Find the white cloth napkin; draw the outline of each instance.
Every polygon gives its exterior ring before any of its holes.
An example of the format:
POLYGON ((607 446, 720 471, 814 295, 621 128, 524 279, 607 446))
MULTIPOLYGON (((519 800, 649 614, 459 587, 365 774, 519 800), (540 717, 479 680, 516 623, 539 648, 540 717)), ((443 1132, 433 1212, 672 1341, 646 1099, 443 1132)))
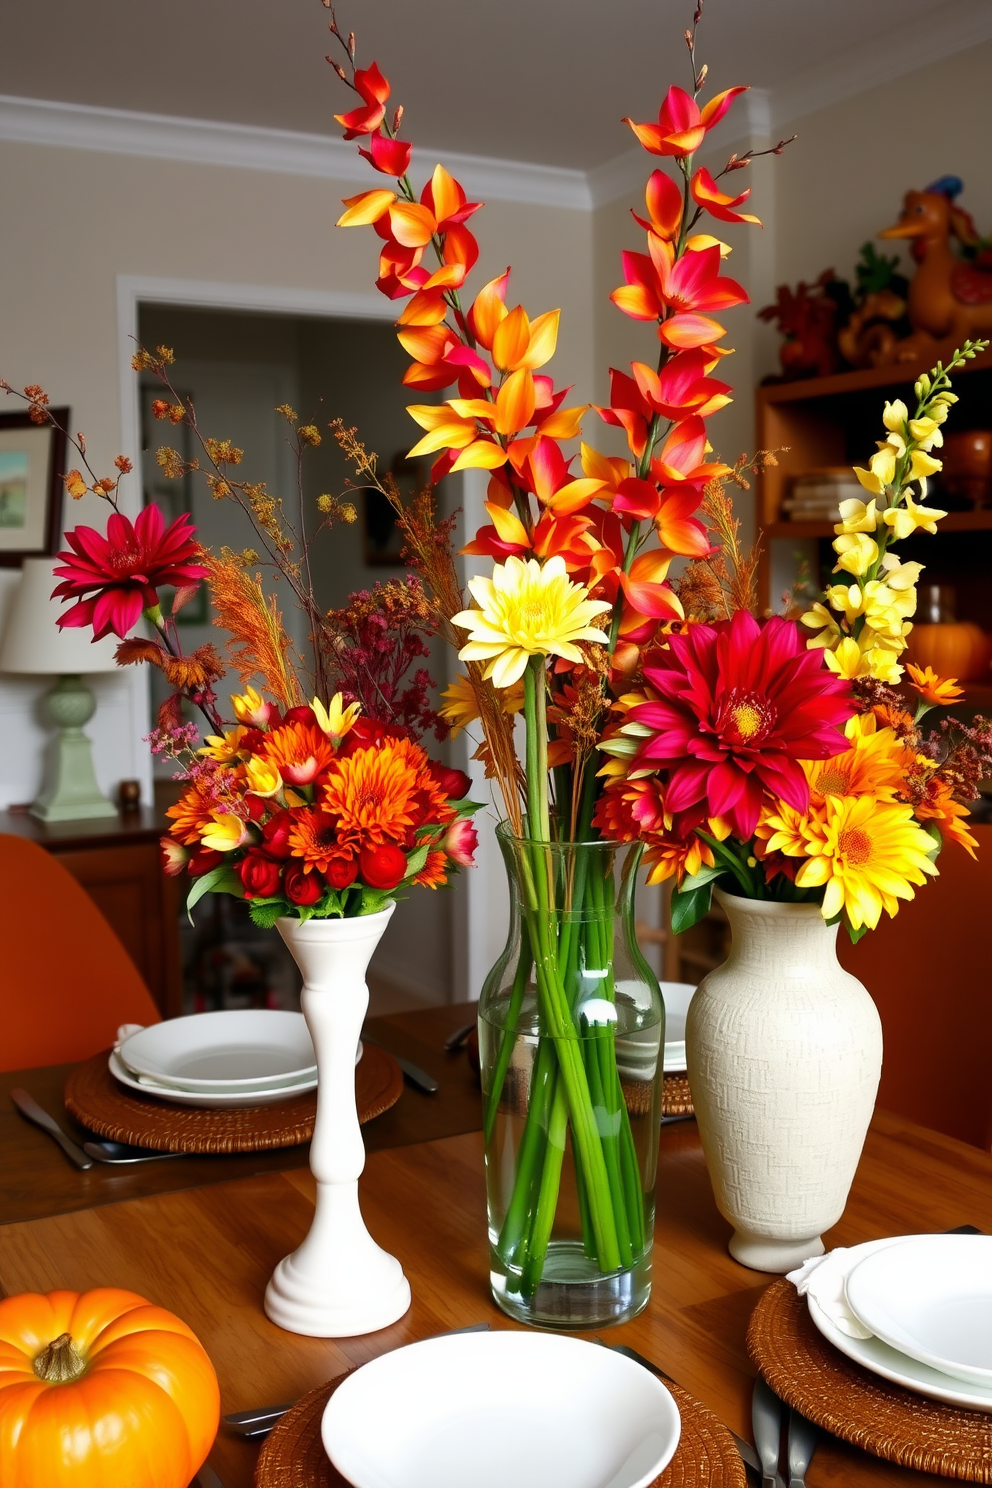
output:
POLYGON ((872 1332, 859 1321, 848 1306, 845 1293, 846 1278, 853 1266, 863 1256, 854 1254, 851 1248, 838 1247, 824 1255, 807 1259, 801 1267, 789 1273, 786 1278, 795 1285, 800 1295, 810 1295, 825 1314, 841 1332, 852 1338, 865 1339, 872 1337, 872 1332))
POLYGON ((132 1035, 141 1030, 145 1025, 134 1023, 126 1023, 118 1026, 114 1048, 115 1052, 119 1052, 122 1044, 132 1035))

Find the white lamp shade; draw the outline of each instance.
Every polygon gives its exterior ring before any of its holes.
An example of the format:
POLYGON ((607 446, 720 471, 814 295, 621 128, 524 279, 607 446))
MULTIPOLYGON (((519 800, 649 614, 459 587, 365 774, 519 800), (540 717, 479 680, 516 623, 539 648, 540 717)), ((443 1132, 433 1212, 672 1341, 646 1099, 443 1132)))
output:
POLYGON ((70 674, 112 672, 116 670, 114 655, 119 640, 113 635, 94 643, 90 627, 60 629, 56 622, 66 607, 60 599, 51 599, 52 590, 60 580, 52 572, 58 560, 51 558, 26 558, 11 602, 0 648, 0 672, 27 674, 70 674))

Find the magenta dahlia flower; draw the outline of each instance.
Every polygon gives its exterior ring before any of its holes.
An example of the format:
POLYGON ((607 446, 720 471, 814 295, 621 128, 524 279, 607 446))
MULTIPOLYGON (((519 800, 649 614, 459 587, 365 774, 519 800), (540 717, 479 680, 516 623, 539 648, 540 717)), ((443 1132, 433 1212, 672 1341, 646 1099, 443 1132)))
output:
POLYGON ((761 625, 743 610, 724 623, 692 625, 644 668, 645 679, 661 698, 634 705, 627 717, 653 731, 638 751, 631 772, 650 766, 664 774, 665 810, 676 814, 704 802, 707 816, 726 818, 734 835, 746 841, 755 832, 764 793, 776 797, 802 812, 808 807, 808 786, 799 760, 828 758, 848 748, 843 726, 854 711, 848 683, 827 670, 820 650, 808 650, 796 624, 778 616, 761 625))
POLYGON ((207 568, 194 561, 199 550, 194 536, 196 529, 185 513, 166 526, 161 509, 152 504, 143 509, 133 524, 117 511, 110 516, 105 535, 83 525, 65 534, 70 550, 57 554, 63 565, 53 570, 61 580, 52 595, 79 601, 57 618, 59 627, 93 626, 95 641, 113 632, 123 639, 144 611, 158 606, 158 585, 187 586, 207 577, 207 568))

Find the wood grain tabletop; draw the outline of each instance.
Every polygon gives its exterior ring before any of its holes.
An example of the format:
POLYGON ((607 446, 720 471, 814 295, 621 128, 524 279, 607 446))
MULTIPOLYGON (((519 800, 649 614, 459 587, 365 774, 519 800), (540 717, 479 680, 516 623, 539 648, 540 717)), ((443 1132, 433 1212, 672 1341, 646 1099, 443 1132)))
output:
MULTIPOLYGON (((469 1133, 371 1150, 361 1187, 363 1209, 372 1235, 400 1258, 413 1287, 413 1306, 404 1319, 379 1333, 342 1341, 306 1339, 282 1332, 266 1319, 260 1304, 266 1280, 277 1261, 300 1242, 312 1213, 312 1180, 306 1170, 272 1172, 69 1210, 0 1227, 0 1287, 9 1292, 112 1284, 134 1289, 183 1316, 201 1337, 219 1372, 224 1413, 293 1398, 345 1369, 406 1342, 478 1320, 512 1328, 489 1297, 481 1136, 469 1133)), ((749 1407, 753 1371, 745 1352, 746 1321, 769 1279, 737 1265, 725 1250, 730 1229, 715 1210, 696 1129, 689 1123, 662 1129, 653 1297, 644 1315, 608 1334, 654 1360, 740 1434, 750 1438, 749 1407)), ((828 1244, 851 1244, 886 1234, 945 1229, 965 1222, 992 1231, 992 1156, 879 1111, 875 1119, 843 1221, 827 1237, 828 1244)), ((891 1466, 825 1437, 808 1474, 809 1488, 929 1488, 943 1480, 891 1466)), ((226 1488, 250 1488, 258 1449, 222 1427, 210 1459, 226 1488)))
MULTIPOLYGON (((258 1174, 308 1167, 309 1144, 266 1153, 225 1156, 181 1157, 132 1166, 97 1165, 86 1171, 76 1170, 52 1140, 22 1117, 10 1100, 10 1090, 22 1086, 80 1143, 90 1135, 65 1110, 62 1097, 69 1065, 0 1073, 0 1225, 258 1174)), ((479 1129, 482 1121, 478 1085, 464 1053, 448 1054, 443 1050, 446 1036, 475 1017, 477 1004, 465 1003, 369 1018, 364 1032, 388 1051, 409 1059, 434 1076, 440 1085, 436 1095, 428 1096, 407 1084, 398 1105, 363 1128, 367 1150, 410 1144, 479 1129)))

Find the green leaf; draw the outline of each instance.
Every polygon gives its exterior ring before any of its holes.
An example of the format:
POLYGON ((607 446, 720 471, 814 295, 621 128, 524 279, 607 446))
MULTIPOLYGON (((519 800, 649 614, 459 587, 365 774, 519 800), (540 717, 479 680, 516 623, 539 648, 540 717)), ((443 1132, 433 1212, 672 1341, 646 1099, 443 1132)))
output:
POLYGON ((930 835, 934 842, 933 848, 928 851, 927 856, 934 862, 943 846, 943 840, 941 832, 935 822, 931 821, 921 824, 926 832, 930 835))
POLYGON ((478 803, 467 798, 460 802, 451 803, 455 808, 459 818, 473 815, 484 808, 485 803, 478 803))
POLYGON ((847 921, 847 927, 851 943, 856 944, 866 934, 870 927, 864 924, 856 929, 847 921))
POLYGON ((685 893, 702 887, 721 876, 727 869, 722 865, 703 865, 697 874, 687 875, 684 879, 680 892, 685 893))
POLYGON ((671 926, 673 934, 679 934, 695 925, 708 913, 711 906, 713 884, 709 882, 700 887, 688 890, 673 889, 671 900, 671 926))
POLYGON ((293 906, 288 905, 283 899, 249 900, 249 912, 252 922, 260 928, 267 929, 273 928, 279 918, 291 916, 293 912, 293 906))
POLYGON ((195 879, 188 893, 186 904, 188 920, 193 924, 191 910, 205 893, 227 893, 240 898, 244 898, 244 890, 240 878, 227 864, 221 864, 195 879))
POLYGON ((378 890, 363 886, 359 915, 363 916, 381 912, 394 897, 393 892, 378 890))
POLYGON ((430 849, 429 843, 415 849, 408 857, 405 879, 411 878, 422 870, 425 866, 430 849))

